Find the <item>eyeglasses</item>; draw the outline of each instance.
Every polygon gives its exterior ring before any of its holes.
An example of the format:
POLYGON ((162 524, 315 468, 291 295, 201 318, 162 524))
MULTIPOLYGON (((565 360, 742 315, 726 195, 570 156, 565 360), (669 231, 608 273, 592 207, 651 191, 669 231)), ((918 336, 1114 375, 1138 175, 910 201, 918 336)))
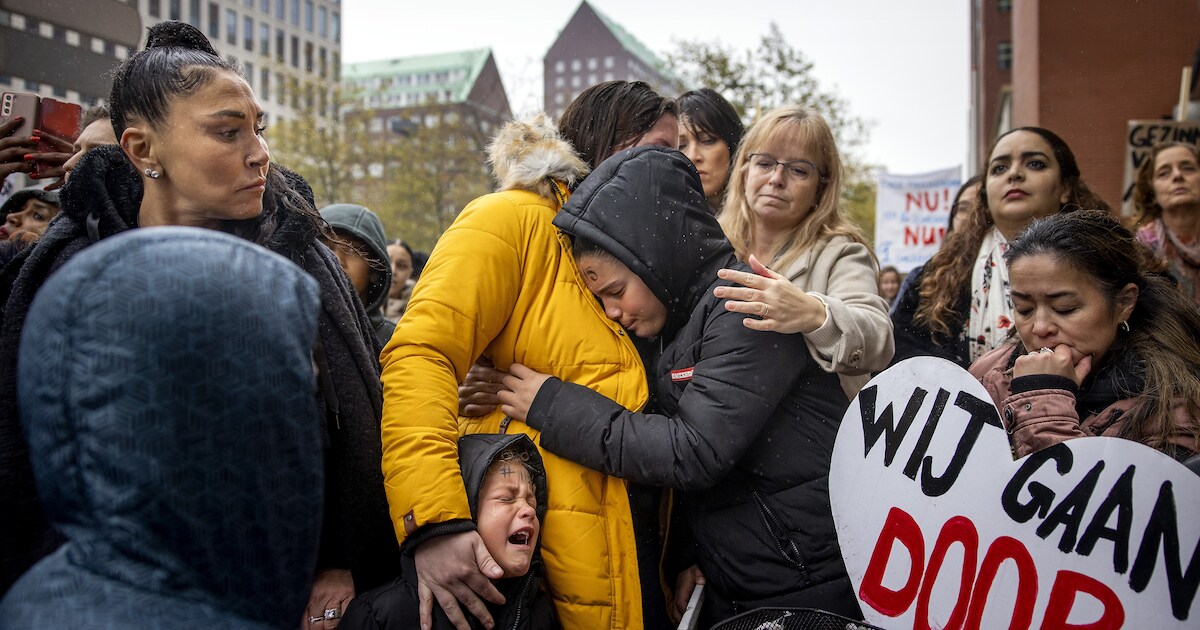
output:
POLYGON ((811 177, 816 176, 823 179, 824 177, 815 165, 807 160, 779 161, 769 154, 759 153, 752 153, 747 157, 752 172, 758 175, 771 175, 778 166, 782 166, 784 175, 798 181, 806 181, 811 177))

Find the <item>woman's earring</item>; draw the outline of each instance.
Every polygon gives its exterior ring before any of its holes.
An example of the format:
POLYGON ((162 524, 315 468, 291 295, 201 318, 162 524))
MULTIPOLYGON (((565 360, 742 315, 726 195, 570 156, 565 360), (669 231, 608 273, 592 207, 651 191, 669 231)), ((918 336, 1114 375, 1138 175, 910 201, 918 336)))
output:
POLYGON ((1129 333, 1130 331, 1130 326, 1128 320, 1121 322, 1121 328, 1124 332, 1129 333))
POLYGON ((158 179, 161 177, 161 173, 155 170, 148 168, 144 169, 144 174, 148 177, 154 179, 158 179))

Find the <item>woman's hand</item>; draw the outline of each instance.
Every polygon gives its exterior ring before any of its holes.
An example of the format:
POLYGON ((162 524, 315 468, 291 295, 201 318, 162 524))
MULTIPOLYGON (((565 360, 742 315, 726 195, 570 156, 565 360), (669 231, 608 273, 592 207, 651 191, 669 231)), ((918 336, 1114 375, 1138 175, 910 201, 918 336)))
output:
POLYGON ((1080 386, 1090 372, 1093 359, 1092 355, 1084 355, 1076 360, 1072 349, 1063 343, 1052 349, 1046 348, 1028 353, 1018 358, 1014 364, 1013 373, 1014 378, 1028 375, 1047 374, 1062 376, 1070 379, 1080 386))
POLYGON ((310 598, 301 627, 305 629, 329 629, 336 628, 346 608, 355 595, 354 586, 350 571, 342 569, 329 569, 317 573, 310 598), (326 611, 331 611, 327 616, 326 611))
POLYGON ((66 174, 63 166, 74 154, 74 148, 72 143, 42 131, 41 142, 50 145, 52 151, 30 153, 30 160, 36 163, 36 170, 29 176, 33 179, 45 179, 57 177, 59 180, 46 186, 44 190, 53 190, 62 186, 65 181, 62 177, 66 174))
POLYGON ((33 170, 32 160, 26 160, 25 156, 37 150, 38 142, 34 137, 13 137, 12 135, 23 122, 23 117, 17 117, 0 125, 0 181, 15 172, 29 172, 33 170))
POLYGON ((497 393, 503 389, 502 379, 508 374, 495 369, 491 360, 486 357, 480 357, 478 361, 470 368, 463 382, 458 388, 459 396, 459 415, 467 417, 481 417, 492 413, 500 403, 497 393))
POLYGON ((729 300, 724 307, 729 311, 755 315, 760 319, 748 318, 742 321, 746 327, 756 330, 771 331, 788 334, 812 332, 824 324, 826 317, 826 308, 823 302, 798 288, 785 277, 761 264, 752 254, 748 261, 754 273, 749 273, 726 269, 718 270, 718 277, 744 285, 740 287, 718 287, 713 290, 716 297, 729 300))
POLYGON ((530 408, 541 386, 551 375, 537 372, 518 363, 510 365, 510 375, 503 378, 503 384, 506 389, 500 391, 498 395, 501 402, 501 410, 506 415, 523 421, 527 419, 530 408))

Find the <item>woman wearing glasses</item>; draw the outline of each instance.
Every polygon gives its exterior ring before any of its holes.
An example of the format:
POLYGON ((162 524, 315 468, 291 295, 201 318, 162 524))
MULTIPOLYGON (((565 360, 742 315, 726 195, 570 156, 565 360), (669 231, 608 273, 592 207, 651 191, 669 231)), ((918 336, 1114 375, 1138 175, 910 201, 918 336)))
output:
POLYGON ((727 310, 758 316, 743 320, 746 326, 758 330, 803 334, 810 352, 825 372, 838 373, 848 396, 854 396, 871 373, 886 366, 893 355, 893 337, 887 302, 878 294, 877 265, 861 231, 846 220, 839 206, 842 170, 839 152, 827 122, 815 110, 791 104, 769 112, 749 129, 735 157, 724 206, 718 218, 738 257, 750 265, 754 274, 723 268, 718 276, 744 286, 717 287, 715 296, 729 300, 727 310))

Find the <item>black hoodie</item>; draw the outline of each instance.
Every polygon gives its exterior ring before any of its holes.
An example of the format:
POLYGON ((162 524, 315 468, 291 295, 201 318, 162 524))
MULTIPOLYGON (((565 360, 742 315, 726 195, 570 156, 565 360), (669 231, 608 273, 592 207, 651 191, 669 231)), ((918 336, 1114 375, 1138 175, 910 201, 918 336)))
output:
POLYGON ((552 378, 541 388, 530 409, 528 423, 541 431, 542 448, 606 473, 637 482, 679 489, 684 521, 697 545, 695 556, 708 581, 710 593, 725 608, 773 605, 817 607, 858 617, 860 613, 840 555, 828 498, 827 477, 836 431, 848 403, 835 375, 824 372, 810 356, 802 336, 753 331, 744 325, 745 315, 731 312, 711 292, 717 286, 730 284, 715 277, 719 267, 748 268, 734 259, 733 250, 707 206, 696 170, 680 152, 657 147, 640 147, 612 156, 584 181, 553 222, 565 232, 596 242, 637 274, 668 308, 668 319, 659 339, 661 349, 647 365, 657 413, 632 413, 592 390, 552 378))
MULTIPOLYGON (((413 545, 405 545, 402 575, 391 583, 360 595, 352 601, 339 625, 342 630, 405 630, 418 627, 418 600, 415 567, 411 552, 413 545)), ((470 434, 458 440, 459 462, 473 521, 477 519, 479 496, 487 469, 504 450, 512 449, 526 454, 532 471, 537 501, 536 511, 539 522, 544 522, 547 504, 547 478, 541 456, 532 441, 523 434, 470 434)), ((539 630, 559 627, 552 602, 539 588, 544 574, 539 539, 529 571, 523 576, 497 580, 493 583, 507 601, 504 605, 487 604, 497 630, 539 630)), ((433 630, 449 629, 453 627, 439 605, 435 604, 433 630)), ((474 617, 466 613, 472 628, 483 628, 474 617)))

